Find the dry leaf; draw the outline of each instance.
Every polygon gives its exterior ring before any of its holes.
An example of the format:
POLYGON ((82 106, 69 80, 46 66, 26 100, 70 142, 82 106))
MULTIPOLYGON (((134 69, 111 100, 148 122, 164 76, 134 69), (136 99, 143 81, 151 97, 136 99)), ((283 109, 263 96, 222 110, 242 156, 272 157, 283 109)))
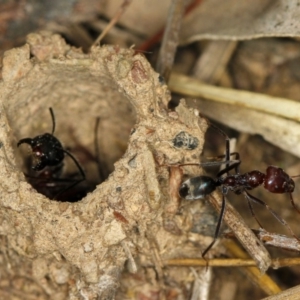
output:
POLYGON ((300 13, 300 7, 297 0, 256 0, 250 1, 228 0, 205 0, 192 12, 186 17, 183 23, 183 27, 181 33, 181 44, 185 44, 202 39, 216 39, 239 40, 251 39, 263 37, 277 36, 284 37, 296 37, 300 35, 300 25, 299 21, 300 13))

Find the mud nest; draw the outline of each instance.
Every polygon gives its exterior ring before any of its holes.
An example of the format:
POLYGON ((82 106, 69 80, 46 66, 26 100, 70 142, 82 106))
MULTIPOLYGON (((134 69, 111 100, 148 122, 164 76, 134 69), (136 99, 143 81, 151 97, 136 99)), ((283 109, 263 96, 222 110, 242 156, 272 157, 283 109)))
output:
MULTIPOLYGON (((178 257, 200 257, 199 244, 203 243, 200 235, 191 232, 195 224, 193 217, 202 209, 203 203, 196 203, 179 209, 180 205, 177 190, 184 174, 180 168, 169 168, 165 165, 182 162, 197 162, 201 153, 206 122, 200 118, 197 110, 188 108, 183 101, 174 111, 168 111, 167 107, 170 97, 168 89, 143 56, 130 49, 122 49, 117 46, 94 47, 88 55, 66 44, 60 36, 43 32, 29 35, 24 46, 10 50, 4 55, 1 84, 0 147, 1 194, 0 199, 1 265, 2 293, 13 296, 17 299, 106 299, 123 298, 129 291, 134 294, 151 292, 162 293, 172 289, 183 295, 190 289, 193 279, 188 268, 182 270, 179 274, 176 268, 163 269, 163 260, 178 257), (28 172, 27 158, 29 154, 25 146, 17 148, 17 142, 22 138, 31 137, 51 131, 52 127, 49 106, 54 110, 56 123, 55 135, 70 152, 74 154, 85 171, 87 179, 83 186, 87 186, 86 196, 76 200, 71 188, 61 201, 53 200, 38 192, 23 173, 28 172), (99 178, 95 149, 95 139, 99 146, 103 168, 107 173, 104 179, 99 178), (98 133, 95 138, 95 121, 100 120, 98 133), (137 278, 129 274, 139 274, 139 286, 135 285, 137 278), (166 278, 177 283, 171 285, 166 278)), ((73 163, 66 158, 62 177, 75 172, 73 163)), ((189 175, 199 172, 196 167, 188 167, 189 175)))

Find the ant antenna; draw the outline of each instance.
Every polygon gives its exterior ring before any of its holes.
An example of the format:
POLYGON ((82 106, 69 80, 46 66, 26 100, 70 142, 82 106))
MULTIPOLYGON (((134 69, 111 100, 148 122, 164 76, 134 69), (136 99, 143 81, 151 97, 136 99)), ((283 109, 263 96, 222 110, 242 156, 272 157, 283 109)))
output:
POLYGON ((58 198, 61 194, 63 194, 73 187, 85 180, 86 178, 85 174, 82 168, 79 163, 73 155, 68 151, 64 149, 61 150, 70 157, 73 161, 77 167, 82 177, 81 179, 75 181, 70 185, 66 187, 66 188, 62 190, 54 196, 52 200, 54 200, 58 198))
POLYGON ((78 169, 84 181, 85 177, 85 174, 82 168, 79 163, 76 159, 71 153, 64 149, 63 148, 63 152, 67 154, 74 162, 78 169))
POLYGON ((55 130, 55 124, 56 126, 54 113, 52 107, 50 107, 49 110, 51 115, 53 127, 52 126, 52 131, 51 135, 53 135, 55 130))
POLYGON ((85 173, 84 172, 78 161, 76 159, 71 153, 64 149, 62 149, 64 153, 68 155, 73 161, 77 167, 82 177, 82 178, 76 181, 72 184, 70 185, 66 188, 61 191, 57 194, 55 196, 53 199, 57 198, 60 195, 64 193, 70 189, 86 179, 85 173))
POLYGON ((291 178, 295 178, 300 177, 300 175, 293 175, 295 176, 290 176, 291 178))

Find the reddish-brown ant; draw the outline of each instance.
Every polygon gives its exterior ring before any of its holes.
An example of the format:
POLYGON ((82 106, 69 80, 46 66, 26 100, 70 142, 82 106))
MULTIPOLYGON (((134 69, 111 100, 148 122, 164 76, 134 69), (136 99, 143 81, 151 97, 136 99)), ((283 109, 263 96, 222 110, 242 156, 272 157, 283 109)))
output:
POLYGON ((55 194, 53 198, 57 198, 81 182, 85 180, 85 173, 73 155, 68 151, 64 149, 60 141, 53 135, 55 130, 55 117, 52 108, 49 109, 52 120, 52 132, 39 135, 33 138, 25 138, 20 140, 17 144, 18 148, 22 144, 28 144, 32 150, 32 156, 36 164, 31 167, 33 171, 39 172, 37 178, 26 174, 25 175, 32 184, 37 179, 38 183, 33 184, 39 190, 48 197, 49 194, 46 189, 54 188, 57 190, 61 185, 65 186, 67 183, 67 186, 55 194), (63 178, 59 178, 62 172, 64 158, 66 153, 73 161, 78 169, 81 176, 81 179, 63 178))
MULTIPOLYGON (((255 170, 242 174, 239 173, 239 166, 241 162, 238 153, 230 153, 229 137, 223 132, 219 130, 226 138, 226 148, 225 161, 220 163, 226 164, 226 167, 218 173, 216 179, 204 175, 191 178, 182 183, 179 189, 180 196, 188 200, 193 200, 202 199, 213 192, 217 187, 221 187, 223 197, 220 215, 217 224, 213 240, 202 254, 203 259, 205 256, 215 243, 219 235, 222 222, 225 213, 226 203, 225 195, 227 195, 228 191, 232 191, 236 194, 243 194, 247 200, 251 213, 261 228, 263 227, 256 217, 251 202, 259 204, 263 206, 270 211, 273 216, 282 224, 287 227, 291 234, 299 241, 300 240, 294 233, 285 220, 283 219, 263 201, 251 195, 248 191, 253 189, 261 185, 271 193, 289 193, 291 202, 294 208, 300 213, 300 211, 295 204, 292 195, 294 190, 295 184, 292 178, 280 168, 275 166, 269 166, 265 173, 255 170), (230 161, 230 155, 235 155, 235 161, 230 161), (229 174, 229 172, 234 169, 236 174, 229 174)), ((183 164, 179 166, 190 165, 209 165, 209 163, 200 164, 183 164)), ((291 176, 295 178, 299 176, 291 176)))

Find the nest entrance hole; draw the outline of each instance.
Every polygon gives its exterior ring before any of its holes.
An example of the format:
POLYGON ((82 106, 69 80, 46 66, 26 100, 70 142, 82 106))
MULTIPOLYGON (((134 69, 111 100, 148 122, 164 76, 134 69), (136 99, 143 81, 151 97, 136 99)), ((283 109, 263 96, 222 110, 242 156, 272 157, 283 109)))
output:
POLYGON ((74 99, 62 102, 53 101, 47 104, 39 103, 18 109, 19 113, 10 114, 8 109, 8 119, 14 133, 14 147, 19 168, 25 175, 26 180, 40 193, 51 199, 60 201, 75 202, 80 200, 88 193, 92 192, 101 182, 105 181, 114 168, 114 163, 126 152, 130 132, 135 123, 135 115, 129 101, 118 94, 117 103, 108 103, 109 99, 100 97, 96 100, 92 96, 89 102, 88 97, 85 93, 85 99, 74 99), (56 125, 54 135, 61 143, 64 149, 73 155, 84 171, 87 179, 69 189, 70 184, 81 178, 78 168, 72 159, 66 154, 60 171, 50 167, 50 178, 43 178, 43 171, 38 172, 31 169, 36 163, 33 159, 31 147, 27 145, 20 145, 18 149, 16 145, 19 140, 25 138, 32 138, 52 131, 52 122, 49 107, 53 109, 56 125))

